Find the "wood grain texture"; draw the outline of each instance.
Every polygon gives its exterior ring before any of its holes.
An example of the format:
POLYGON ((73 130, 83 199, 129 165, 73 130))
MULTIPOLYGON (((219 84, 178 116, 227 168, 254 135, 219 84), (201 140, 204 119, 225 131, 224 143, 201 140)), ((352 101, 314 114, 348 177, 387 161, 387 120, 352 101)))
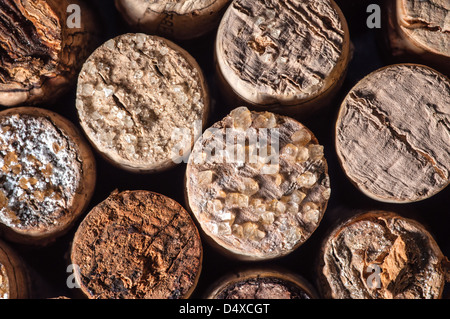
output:
POLYGON ((353 183, 368 196, 380 201, 401 203, 418 201, 431 197, 449 184, 450 164, 450 84, 447 78, 434 70, 424 66, 404 64, 386 67, 372 73, 359 82, 349 93, 342 104, 336 126, 336 149, 344 171, 353 183))
POLYGON ((0 59, 0 106, 12 106, 48 103, 53 102, 70 88, 75 83, 77 74, 83 62, 90 53, 95 45, 99 32, 90 7, 78 1, 41 0, 37 1, 9 0, 0 2, 0 59), (81 28, 68 28, 66 21, 68 16, 67 8, 71 3, 81 5, 81 28))
POLYGON ((218 31, 215 50, 218 73, 235 94, 250 105, 268 108, 280 104, 286 107, 300 105, 327 93, 344 76, 349 59, 349 36, 345 18, 333 1, 259 1, 239 0, 233 2, 225 14, 218 31))

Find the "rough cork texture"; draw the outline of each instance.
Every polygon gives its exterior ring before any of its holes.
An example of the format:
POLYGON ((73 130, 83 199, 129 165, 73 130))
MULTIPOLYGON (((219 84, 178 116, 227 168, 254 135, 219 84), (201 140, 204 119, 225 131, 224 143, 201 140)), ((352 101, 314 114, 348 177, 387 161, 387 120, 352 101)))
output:
POLYGON ((69 88, 76 80, 77 74, 83 62, 91 52, 96 42, 98 36, 90 8, 77 1, 59 0, 38 0, 34 1, 14 0, 8 0, 0 2, 0 56, 1 60, 0 71, 0 105, 11 106, 38 104, 46 102, 52 102, 69 88), (81 28, 68 28, 66 22, 68 15, 66 11, 69 4, 78 4, 81 8, 81 28))
POLYGON ((449 184, 450 164, 450 82, 446 77, 428 67, 416 65, 393 65, 376 71, 359 82, 349 93, 342 104, 336 126, 336 149, 343 168, 350 180, 366 195, 379 201, 400 203, 413 202, 428 198, 439 192, 449 184))
POLYGON ((81 136, 68 121, 49 111, 39 109, 22 107, 9 109, 0 113, 0 192, 0 231, 15 240, 24 241, 38 241, 45 238, 49 239, 69 227, 82 211, 87 204, 92 194, 95 182, 95 165, 93 156, 81 136))
POLYGON ((181 205, 162 195, 146 191, 126 191, 121 193, 115 192, 92 210, 82 222, 74 237, 71 259, 73 264, 79 265, 79 271, 74 272, 76 279, 87 298, 97 299, 163 299, 188 298, 195 287, 200 273, 202 260, 202 248, 199 234, 193 221, 181 205))
POLYGON ((208 297, 210 299, 310 299, 315 298, 315 293, 311 291, 309 285, 300 277, 288 275, 284 273, 257 271, 249 271, 235 275, 222 280, 208 297))
POLYGON ((322 146, 308 129, 294 119, 268 112, 250 112, 245 106, 233 110, 230 114, 207 130, 196 143, 189 159, 186 174, 186 196, 189 207, 207 235, 219 249, 241 259, 270 259, 288 254, 304 242, 318 226, 326 208, 330 193, 330 183, 322 146))
POLYGON ((22 260, 8 245, 1 241, 0 242, 0 299, 24 299, 29 297, 30 293, 30 284, 28 274, 22 260))
POLYGON ((233 2, 225 14, 220 25, 216 42, 216 57, 218 73, 235 94, 250 105, 268 108, 280 104, 284 106, 299 106, 307 102, 325 96, 337 86, 344 76, 350 57, 350 44, 347 24, 340 10, 332 0, 306 1, 291 0, 285 1, 239 0, 233 2))
MULTIPOLYGON (((98 48, 85 63, 79 77, 76 104, 81 124, 91 142, 103 156, 117 166, 131 171, 152 172, 169 168, 175 165, 173 151, 179 142, 172 134, 177 130, 191 130, 198 120, 202 126, 206 122, 209 110, 209 94, 200 67, 188 53, 168 40, 143 34, 125 34, 108 41, 98 48)), ((186 140, 180 148, 184 150, 184 154, 193 146, 194 138, 186 140)))
POLYGON ((425 50, 429 50, 441 55, 445 56, 450 59, 450 3, 446 0, 397 0, 397 15, 400 27, 403 32, 412 42, 425 50))
POLYGON ((176 1, 160 0, 115 0, 116 7, 127 23, 136 29, 143 32, 181 40, 188 40, 197 38, 210 32, 218 26, 221 17, 230 0, 180 0, 176 1))
POLYGON ((320 261, 320 286, 324 298, 345 299, 437 299, 441 297, 445 282, 444 257, 433 238, 420 224, 415 221, 401 217, 393 213, 374 211, 359 215, 342 224, 333 231, 325 241, 320 261), (379 266, 379 272, 373 271, 379 266))

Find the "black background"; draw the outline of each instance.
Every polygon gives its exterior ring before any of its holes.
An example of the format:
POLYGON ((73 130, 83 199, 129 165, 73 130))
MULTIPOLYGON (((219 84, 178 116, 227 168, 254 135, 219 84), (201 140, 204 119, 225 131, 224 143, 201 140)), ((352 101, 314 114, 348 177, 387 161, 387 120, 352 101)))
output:
MULTIPOLYGON (((222 276, 240 269, 264 266, 272 266, 281 267, 302 276, 316 287, 317 270, 315 267, 321 243, 326 235, 336 223, 353 215, 360 209, 381 209, 393 211, 403 216, 415 219, 423 224, 434 236, 444 255, 450 256, 450 212, 449 205, 450 191, 449 187, 430 199, 411 204, 386 204, 374 201, 363 195, 346 179, 338 163, 335 151, 333 133, 336 116, 341 101, 356 82, 369 73, 385 65, 393 63, 388 57, 382 44, 384 37, 383 30, 369 29, 366 24, 366 20, 369 15, 366 11, 368 4, 375 3, 382 5, 382 1, 352 0, 342 0, 337 2, 343 11, 349 25, 351 39, 354 46, 354 54, 344 86, 329 108, 310 118, 297 118, 312 130, 321 144, 325 145, 325 154, 329 165, 332 193, 327 210, 319 227, 304 244, 288 256, 270 262, 237 262, 218 253, 203 240, 204 252, 203 268, 199 282, 192 298, 203 298, 210 287, 222 276)), ((74 298, 80 297, 77 291, 66 286, 66 281, 70 273, 66 273, 71 241, 81 218, 72 230, 54 243, 46 247, 35 247, 10 243, 24 260, 30 270, 33 281, 33 297, 41 299, 62 296, 74 298)), ((143 189, 157 192, 173 198, 184 206, 183 183, 185 164, 181 164, 172 170, 163 173, 147 175, 129 173, 114 167, 96 155, 97 163, 97 186, 89 207, 85 214, 94 206, 105 199, 114 189, 123 190, 143 189)), ((216 34, 212 33, 200 39, 189 42, 177 42, 197 59, 208 80, 214 103, 214 109, 210 120, 210 124, 221 118, 237 105, 226 105, 221 97, 214 80, 213 44, 216 34)), ((96 7, 101 24, 104 28, 102 42, 121 34, 134 31, 124 25, 112 1, 89 1, 96 7)), ((75 106, 75 87, 53 106, 42 105, 66 117, 79 126, 75 106)), ((450 298, 449 290, 447 286, 443 297, 450 298)))

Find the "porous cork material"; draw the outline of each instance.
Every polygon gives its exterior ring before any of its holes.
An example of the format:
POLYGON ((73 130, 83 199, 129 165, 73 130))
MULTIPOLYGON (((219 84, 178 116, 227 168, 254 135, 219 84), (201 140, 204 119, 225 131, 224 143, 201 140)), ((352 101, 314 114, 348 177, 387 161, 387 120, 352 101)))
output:
POLYGON ((31 290, 30 287, 29 275, 25 266, 21 258, 9 245, 2 241, 0 241, 0 299, 25 299, 30 297, 31 290))
POLYGON ((74 0, 38 0, 34 1, 16 0, 9 0, 0 2, 0 57, 2 62, 0 66, 0 105, 9 107, 16 106, 52 103, 76 83, 76 79, 83 62, 93 50, 98 40, 99 33, 91 8, 80 1, 74 0), (81 24, 80 28, 70 28, 67 23, 68 14, 67 9, 70 4, 80 5, 80 19, 81 24))
POLYGON ((165 39, 140 33, 136 34, 129 33, 110 40, 95 50, 83 66, 78 82, 76 105, 81 124, 88 138, 101 155, 117 167, 134 172, 149 173, 157 172, 174 167, 180 158, 191 149, 196 137, 196 122, 200 128, 206 124, 209 112, 209 95, 207 86, 200 68, 192 56, 177 45, 165 39), (174 132, 187 130, 190 137, 180 142, 174 132), (174 153, 174 149, 180 149, 181 153, 174 153))
POLYGON ((202 246, 200 236, 192 219, 180 204, 165 196, 147 191, 125 191, 120 193, 116 191, 91 211, 82 222, 74 237, 71 254, 71 262, 79 267, 75 267, 75 277, 85 295, 92 299, 163 299, 188 298, 196 286, 201 271, 202 257, 202 246))
POLYGON ((177 1, 159 0, 154 1, 144 0, 116 0, 115 3, 118 10, 127 23, 132 27, 144 33, 154 34, 179 40, 189 40, 198 38, 210 32, 219 25, 220 19, 231 0, 181 0, 177 1))
POLYGON ((7 109, 0 113, 0 192, 0 234, 10 240, 28 244, 47 244, 67 232, 88 204, 94 190, 96 178, 96 171, 95 160, 89 146, 75 126, 66 119, 55 113, 41 108, 25 107, 7 109))
POLYGON ((316 109, 328 103, 341 85, 346 73, 347 67, 351 57, 349 33, 345 18, 336 4, 331 0, 307 1, 290 0, 286 1, 238 0, 232 3, 226 12, 220 24, 215 46, 216 65, 218 78, 226 95, 234 95, 242 104, 261 110, 269 110, 281 113, 312 113, 312 109, 316 109))
POLYGON ((387 33, 388 49, 395 58, 413 59, 417 62, 429 65, 449 75, 450 71, 450 21, 448 17, 450 16, 450 5, 448 1, 442 0, 397 0, 386 2, 385 29, 387 33))
POLYGON ((330 195, 330 182, 323 148, 310 130, 294 119, 268 112, 251 112, 245 107, 239 107, 208 129, 196 143, 189 159, 186 171, 185 192, 187 204, 211 243, 220 250, 238 259, 259 260, 276 258, 288 254, 305 242, 318 226, 324 214, 330 195))
POLYGON ((334 229, 324 242, 319 263, 319 283, 322 296, 326 298, 343 299, 437 299, 441 298, 445 282, 445 266, 448 262, 430 233, 420 224, 413 220, 402 217, 392 212, 380 211, 369 211, 358 215, 343 223, 334 229))
POLYGON ((317 295, 315 291, 305 279, 299 276, 285 271, 281 272, 272 270, 260 269, 255 270, 249 270, 226 276, 220 280, 207 296, 208 299, 316 299, 317 295))
POLYGON ((385 202, 402 203, 413 202, 429 198, 445 188, 450 183, 450 82, 448 78, 429 67, 411 64, 401 64, 384 67, 368 75, 354 87, 343 101, 336 124, 336 150, 343 169, 350 180, 365 194, 373 199, 385 202))

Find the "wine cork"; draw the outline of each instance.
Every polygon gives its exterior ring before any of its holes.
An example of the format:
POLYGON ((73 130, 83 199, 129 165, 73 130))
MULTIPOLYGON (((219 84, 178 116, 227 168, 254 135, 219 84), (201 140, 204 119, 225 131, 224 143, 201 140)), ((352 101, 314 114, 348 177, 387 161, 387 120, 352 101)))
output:
POLYGON ((230 0, 205 0, 201 1, 187 0, 177 1, 159 0, 155 1, 139 0, 115 0, 116 7, 126 22, 132 27, 141 32, 158 35, 178 40, 191 40, 197 38, 210 32, 217 28, 224 11, 230 2, 230 0))
POLYGON ((386 29, 387 34, 386 38, 389 52, 394 58, 403 60, 407 59, 411 61, 426 64, 448 75, 450 74, 450 21, 449 23, 450 7, 448 1, 436 0, 396 0, 386 2, 386 29))
POLYGON ((169 299, 188 298, 195 288, 200 274, 202 261, 202 248, 200 236, 192 219, 180 204, 165 196, 147 191, 125 191, 120 193, 116 191, 92 210, 81 223, 74 237, 71 253, 71 258, 75 271, 75 279, 85 296, 91 299, 169 299))
POLYGON ((2 241, 0 241, 0 299, 26 299, 30 297, 30 282, 26 268, 20 256, 8 245, 2 241))
POLYGON ((209 128, 196 143, 190 156, 186 170, 185 193, 187 205, 200 225, 210 243, 220 251, 234 258, 245 260, 267 260, 287 255, 305 242, 318 226, 322 218, 330 196, 330 184, 324 150, 310 130, 294 119, 268 112, 251 112, 245 107, 239 107, 209 128))
POLYGON ((367 196, 379 201, 395 203, 409 203, 429 198, 439 192, 449 184, 450 160, 450 150, 449 146, 450 136, 449 126, 450 116, 450 82, 445 76, 428 67, 410 64, 400 64, 382 68, 368 75, 353 87, 343 102, 336 122, 336 149, 342 168, 352 183, 367 196))
POLYGON ((345 18, 337 5, 331 0, 309 1, 280 1, 276 0, 264 1, 237 0, 233 2, 227 10, 220 24, 215 45, 215 53, 217 77, 225 95, 231 97, 232 102, 259 110, 266 110, 286 114, 310 114, 329 103, 342 84, 350 58, 350 44, 348 27, 345 18))
POLYGON ((53 102, 75 84, 77 75, 83 62, 88 56, 96 44, 98 33, 91 8, 77 0, 38 0, 34 1, 13 0, 0 3, 0 55, 1 59, 0 68, 0 105, 10 107, 15 106, 41 104, 53 102), (69 19, 69 5, 77 5, 79 9, 79 19, 75 20, 69 19), (77 21, 80 25, 71 25, 77 21))
POLYGON ((192 56, 180 47, 166 39, 139 33, 122 35, 108 41, 94 51, 83 66, 78 82, 76 104, 81 125, 91 143, 104 158, 119 168, 134 172, 149 173, 157 172, 171 168, 182 161, 182 157, 192 148, 196 134, 200 133, 207 120, 209 112, 209 93, 202 71, 192 56), (185 139, 179 140, 179 134, 187 135, 185 139))
POLYGON ((68 231, 87 206, 94 190, 96 178, 96 171, 95 160, 89 146, 77 128, 68 120, 53 112, 41 108, 25 107, 6 109, 0 113, 0 178, 2 182, 0 186, 0 234, 9 240, 27 244, 35 244, 44 245, 51 242, 68 231))
POLYGON ((207 295, 207 299, 317 299, 318 297, 315 290, 303 277, 285 270, 281 271, 269 269, 251 269, 227 275, 218 281, 207 295))
POLYGON ((421 224, 414 220, 402 217, 392 212, 378 211, 368 211, 351 218, 334 229, 324 242, 321 253, 319 268, 319 278, 321 294, 324 298, 345 299, 437 299, 441 297, 445 282, 445 265, 446 259, 432 236, 421 224))

